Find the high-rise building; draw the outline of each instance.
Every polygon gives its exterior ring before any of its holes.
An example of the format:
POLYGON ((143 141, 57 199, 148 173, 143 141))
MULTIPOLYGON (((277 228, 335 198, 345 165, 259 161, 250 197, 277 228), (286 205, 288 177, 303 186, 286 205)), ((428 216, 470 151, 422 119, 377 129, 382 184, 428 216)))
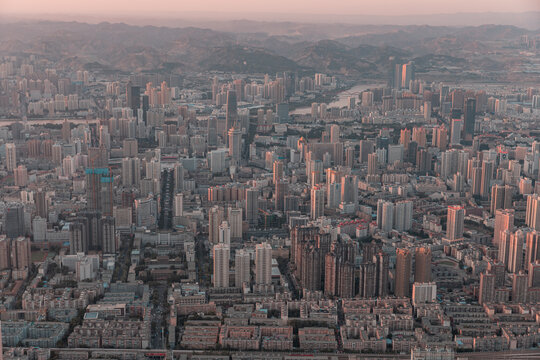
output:
POLYGON ((285 201, 285 196, 287 195, 289 182, 287 180, 283 179, 279 179, 275 184, 275 209, 281 211, 285 210, 284 209, 285 201))
POLYGON ((34 201, 36 209, 36 215, 42 218, 47 219, 48 217, 48 207, 47 203, 46 194, 42 189, 39 189, 34 195, 34 201))
POLYGON ((376 264, 371 262, 369 262, 360 264, 359 273, 359 296, 366 298, 373 298, 376 294, 376 264))
POLYGON ((350 298, 354 296, 355 292, 355 268, 354 264, 355 256, 355 247, 353 243, 344 241, 340 238, 332 243, 330 252, 326 253, 324 265, 325 267, 324 271, 325 277, 324 290, 326 295, 331 296, 336 296, 342 298, 350 298))
POLYGON ((389 261, 389 255, 383 252, 379 252, 373 256, 374 263, 376 264, 376 295, 379 297, 383 297, 387 296, 388 292, 388 283, 389 261))
POLYGON ((483 199, 488 199, 490 195, 491 186, 491 182, 493 175, 493 162, 489 161, 484 161, 482 164, 481 177, 482 175, 480 195, 483 199))
POLYGON ((242 287, 242 284, 246 283, 249 284, 251 280, 250 269, 250 256, 248 252, 243 249, 238 249, 235 254, 235 287, 242 287))
POLYGON ((528 278, 527 273, 526 275, 523 271, 520 272, 512 275, 512 302, 517 303, 523 303, 527 302, 528 278))
POLYGON ((358 180, 356 176, 352 175, 346 175, 341 178, 341 202, 347 204, 353 204, 355 208, 357 208, 358 202, 358 180))
POLYGON ((529 264, 533 263, 538 260, 540 262, 540 232, 534 230, 527 233, 526 238, 525 261, 524 268, 528 270, 529 264))
POLYGON ((407 64, 403 64, 402 69, 402 76, 401 87, 409 89, 411 80, 412 81, 414 81, 415 77, 415 65, 413 61, 409 61, 407 64))
POLYGON ((257 244, 256 249, 255 258, 256 280, 256 284, 261 285, 270 285, 272 281, 272 249, 271 245, 265 242, 266 243, 257 244))
POLYGON ((275 160, 273 164, 273 183, 276 184, 279 180, 283 178, 284 174, 284 165, 282 161, 278 160, 275 160))
POLYGON ((453 145, 459 145, 461 141, 461 134, 463 126, 463 120, 459 119, 452 119, 451 121, 451 125, 450 144, 453 145))
POLYGON ((332 143, 336 143, 340 141, 340 126, 336 124, 332 124, 330 128, 330 142, 332 143))
POLYGON ((448 208, 447 223, 446 238, 451 241, 456 240, 463 238, 464 225, 464 221, 465 211, 463 207, 459 206, 449 206, 448 208))
POLYGON ((123 140, 123 156, 128 158, 135 157, 138 155, 138 143, 137 139, 131 138, 127 138, 123 140))
POLYGON ((495 213, 494 235, 493 242, 494 246, 500 247, 501 241, 502 232, 506 231, 513 232, 514 226, 514 209, 505 209, 507 210, 498 209, 495 213))
POLYGON ((509 248, 508 263, 507 270, 511 273, 517 273, 522 270, 523 266, 523 247, 525 235, 521 229, 512 234, 509 248))
POLYGON ((213 116, 208 119, 208 123, 207 127, 208 131, 207 138, 207 142, 208 146, 216 146, 218 142, 218 119, 213 116))
POLYGON ((233 161, 237 163, 241 160, 242 150, 242 145, 241 147, 242 139, 242 134, 240 130, 235 127, 229 129, 228 133, 229 155, 233 161))
POLYGON ((530 263, 528 269, 528 287, 531 288, 536 288, 540 287, 540 261, 536 260, 534 263, 530 263))
POLYGON ((395 289, 395 295, 398 297, 410 297, 410 281, 412 266, 412 257, 411 252, 407 249, 397 249, 396 254, 395 289))
POLYGON ((377 205, 377 227, 384 231, 388 232, 393 229, 394 221, 394 203, 380 199, 377 205))
POLYGON ((360 144, 359 161, 360 163, 364 164, 369 161, 368 160, 368 155, 372 154, 374 151, 374 145, 372 141, 370 140, 360 140, 360 144))
POLYGON ((464 122, 464 140, 472 141, 474 135, 475 125, 476 103, 476 98, 468 98, 465 103, 464 122))
POLYGON ((508 185, 499 185, 497 184, 491 187, 491 213, 494 214, 497 209, 508 209, 512 207, 513 187, 508 185))
POLYGON ((228 90, 227 92, 226 113, 226 117, 225 121, 226 123, 225 134, 227 134, 231 128, 235 126, 238 117, 237 106, 237 98, 235 90, 228 90))
POLYGON ((231 235, 231 230, 228 222, 227 221, 223 221, 219 226, 219 243, 223 243, 229 245, 230 245, 231 235))
POLYGON ((19 269, 24 269, 29 267, 31 263, 31 247, 30 238, 20 236, 12 244, 12 257, 11 255, 12 263, 12 267, 19 269))
POLYGON ((479 298, 478 302, 483 305, 483 304, 492 302, 495 297, 495 275, 491 273, 481 273, 480 276, 479 298))
POLYGON ((231 229, 231 239, 233 239, 237 240, 242 239, 243 234, 242 213, 242 209, 240 208, 229 208, 228 213, 228 221, 230 225, 231 229))
POLYGON ((28 185, 28 172, 26 166, 22 165, 20 165, 14 169, 14 180, 15 186, 24 187, 28 185))
POLYGON ((182 165, 183 164, 177 163, 174 166, 174 182, 175 190, 179 192, 184 190, 184 169, 182 165))
POLYGON ((89 246, 88 231, 88 227, 86 223, 85 219, 77 219, 77 220, 69 224, 70 240, 70 253, 75 254, 80 252, 87 253, 89 246))
POLYGON ((0 270, 3 270, 11 268, 11 239, 8 238, 4 235, 0 235, 0 270))
POLYGON ((258 220, 259 205, 258 202, 259 190, 255 188, 251 188, 246 190, 245 203, 246 221, 252 226, 257 224, 258 220))
POLYGON ((184 196, 183 193, 177 193, 174 198, 174 216, 179 217, 183 216, 183 200, 184 196))
POLYGON ((100 219, 101 240, 101 247, 104 254, 116 254, 118 249, 117 248, 116 235, 115 218, 111 216, 107 216, 100 219))
POLYGON ((5 208, 4 219, 4 225, 6 236, 9 238, 14 239, 24 235, 24 208, 22 204, 18 203, 14 203, 9 205, 5 208))
POLYGON ((223 208, 217 206, 213 206, 209 211, 208 215, 209 223, 208 227, 209 233, 209 241, 211 244, 215 244, 219 243, 219 227, 222 223, 224 219, 224 213, 223 208))
POLYGON ((126 91, 127 107, 132 109, 135 114, 140 107, 140 87, 138 86, 133 86, 131 82, 129 82, 126 87, 126 91))
POLYGON ((312 241, 304 245, 301 250, 301 262, 300 283, 303 289, 311 291, 317 291, 321 290, 321 286, 322 272, 323 270, 321 262, 321 249, 316 246, 312 241))
POLYGON ((367 159, 368 165, 368 172, 367 170, 368 175, 373 175, 377 174, 378 164, 378 157, 377 153, 372 153, 368 155, 368 161, 367 159))
POLYGON ((540 230, 540 195, 534 194, 527 196, 526 217, 526 224, 531 228, 535 230, 540 230))
POLYGON ((437 287, 436 283, 432 282, 422 283, 416 283, 416 281, 413 285, 412 294, 412 302, 414 306, 425 303, 433 303, 436 299, 437 287))
POLYGON ((427 283, 431 281, 431 249, 427 247, 419 247, 421 248, 416 248, 415 253, 415 261, 414 282, 419 283, 427 283))
MULTIPOLYGON (((410 230, 412 226, 413 210, 413 202, 409 200, 403 200, 405 201, 400 201, 394 204, 393 229, 400 231, 405 231, 410 230)), ((384 207, 383 209, 383 218, 384 216, 384 207)))
POLYGON ((17 146, 13 143, 7 143, 5 146, 6 161, 6 165, 7 171, 12 171, 16 168, 17 164, 16 147, 17 146))
POLYGON ((141 167, 139 158, 124 158, 122 161, 122 185, 125 187, 129 187, 133 186, 136 187, 140 185, 141 173, 141 167))
POLYGON ((324 215, 324 191, 322 187, 317 186, 313 186, 311 190, 311 219, 315 220, 324 215))
POLYGON ((229 288, 229 270, 230 248, 228 244, 220 243, 213 246, 213 260, 214 264, 213 269, 213 286, 216 288, 229 288))

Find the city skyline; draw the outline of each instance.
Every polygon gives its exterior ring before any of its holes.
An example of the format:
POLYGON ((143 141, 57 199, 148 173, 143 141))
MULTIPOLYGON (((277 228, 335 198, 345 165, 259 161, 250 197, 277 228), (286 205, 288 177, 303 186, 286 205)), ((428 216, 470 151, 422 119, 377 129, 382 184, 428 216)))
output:
POLYGON ((406 360, 508 359, 540 357, 540 34, 537 4, 526 0, 507 3, 453 1, 443 3, 424 0, 373 2, 334 1, 208 2, 135 1, 89 2, 10 0, 0 10, 0 360, 102 359, 149 360, 287 360, 303 358, 357 360, 365 357, 406 360))

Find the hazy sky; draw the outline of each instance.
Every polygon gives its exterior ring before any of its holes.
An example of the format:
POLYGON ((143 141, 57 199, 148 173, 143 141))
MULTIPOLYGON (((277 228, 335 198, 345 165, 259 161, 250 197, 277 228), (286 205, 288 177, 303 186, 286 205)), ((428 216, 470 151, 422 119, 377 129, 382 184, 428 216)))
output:
POLYGON ((519 12, 540 11, 540 0, 378 0, 15 0, 14 0, 0 0, 0 13, 35 14, 79 14, 94 15, 98 14, 109 15, 139 15, 144 16, 158 14, 178 15, 184 13, 224 12, 229 13, 227 17, 250 13, 272 13, 276 14, 299 13, 303 14, 392 15, 408 15, 437 14, 467 12, 519 12))

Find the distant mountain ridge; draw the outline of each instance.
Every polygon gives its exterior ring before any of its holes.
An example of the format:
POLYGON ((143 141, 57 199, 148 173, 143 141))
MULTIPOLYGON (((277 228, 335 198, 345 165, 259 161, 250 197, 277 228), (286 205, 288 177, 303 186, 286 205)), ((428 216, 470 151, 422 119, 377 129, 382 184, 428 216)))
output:
MULTIPOLYGON (((173 72, 214 70, 241 73, 271 73, 287 70, 311 73, 320 72, 358 77, 377 78, 385 77, 389 69, 388 57, 393 56, 402 62, 417 58, 417 71, 421 73, 441 67, 447 69, 464 68, 477 66, 471 59, 487 57, 489 53, 509 42, 518 42, 522 35, 538 36, 540 32, 523 29, 514 26, 486 25, 471 27, 395 26, 391 25, 377 26, 338 24, 322 25, 313 33, 314 24, 287 23, 288 35, 270 35, 262 31, 235 33, 193 27, 177 28, 150 26, 137 26, 120 23, 90 23, 41 21, 37 22, 0 23, 0 53, 5 54, 35 54, 72 66, 99 68, 129 72, 146 71, 162 71, 173 72)), ((506 68, 501 60, 492 58, 486 65, 495 71, 506 68)))

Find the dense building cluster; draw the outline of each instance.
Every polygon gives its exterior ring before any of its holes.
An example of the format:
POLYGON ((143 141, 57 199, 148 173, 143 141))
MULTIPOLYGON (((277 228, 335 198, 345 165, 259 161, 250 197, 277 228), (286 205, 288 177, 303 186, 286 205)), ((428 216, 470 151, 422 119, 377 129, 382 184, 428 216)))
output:
POLYGON ((0 320, 4 359, 95 359, 103 357, 189 359, 220 358, 224 351, 291 359, 287 354, 317 354, 319 360, 336 353, 351 360, 363 352, 417 359, 454 359, 458 352, 530 351, 540 345, 540 104, 538 87, 498 84, 439 82, 433 73, 417 73, 414 59, 389 58, 387 78, 367 87, 340 75, 292 71, 264 74, 213 72, 192 74, 136 73, 128 75, 96 70, 72 69, 36 55, 0 58, 0 213, 0 320))

